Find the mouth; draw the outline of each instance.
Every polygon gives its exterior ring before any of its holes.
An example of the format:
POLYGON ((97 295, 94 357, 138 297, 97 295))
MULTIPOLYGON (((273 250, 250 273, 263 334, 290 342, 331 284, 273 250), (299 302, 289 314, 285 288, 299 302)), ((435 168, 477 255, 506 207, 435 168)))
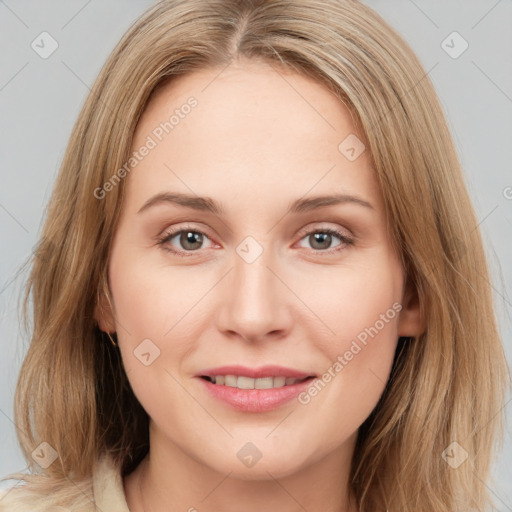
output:
POLYGON ((215 375, 211 376, 207 375, 200 375, 201 378, 215 385, 236 388, 243 390, 264 389, 268 389, 281 388, 296 385, 315 378, 315 376, 309 376, 301 378, 280 376, 268 376, 256 378, 242 375, 215 375))
POLYGON ((203 370, 196 374, 199 381, 203 382, 204 389, 208 394, 224 404, 236 410, 244 412, 259 413, 273 410, 293 401, 317 376, 309 372, 273 364, 268 364, 261 367, 234 365, 221 366, 203 370))
POLYGON ((236 367, 217 368, 210 371, 202 372, 196 376, 203 384, 205 392, 224 404, 238 411, 249 413, 261 413, 273 410, 293 401, 300 393, 304 391, 316 377, 303 372, 270 366, 265 368, 255 369, 236 367))

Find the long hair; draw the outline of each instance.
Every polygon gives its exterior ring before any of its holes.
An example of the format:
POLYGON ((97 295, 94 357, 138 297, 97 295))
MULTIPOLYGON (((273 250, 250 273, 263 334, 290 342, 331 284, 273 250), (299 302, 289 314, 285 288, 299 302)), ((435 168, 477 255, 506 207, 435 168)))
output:
POLYGON ((354 122, 363 130, 386 208, 390 229, 409 281, 415 289, 426 328, 421 336, 401 340, 387 386, 376 408, 360 428, 352 464, 350 481, 361 511, 383 510, 425 512, 447 512, 466 507, 480 510, 491 501, 486 488, 493 452, 503 432, 502 408, 508 379, 508 371, 493 309, 489 275, 478 223, 464 184, 462 171, 446 121, 429 76, 406 42, 376 12, 355 0, 162 0, 145 12, 128 30, 109 57, 91 89, 73 129, 49 203, 39 249, 35 252, 24 296, 24 317, 33 316, 30 345, 21 369, 15 397, 15 419, 20 445, 32 471, 38 471, 30 453, 43 441, 56 451, 59 458, 40 475, 26 476, 30 488, 71 495, 69 481, 80 482, 90 477, 96 460, 108 452, 124 476, 133 470, 149 449, 148 417, 132 392, 118 352, 99 329, 93 317, 100 293, 108 293, 108 258, 128 175, 102 197, 96 192, 129 160, 135 127, 155 89, 177 77, 208 66, 221 69, 237 58, 264 60, 278 70, 282 66, 319 81, 351 110, 354 122), (456 469, 450 460, 455 456, 460 464, 456 469), (34 312, 27 314, 30 296, 34 312))

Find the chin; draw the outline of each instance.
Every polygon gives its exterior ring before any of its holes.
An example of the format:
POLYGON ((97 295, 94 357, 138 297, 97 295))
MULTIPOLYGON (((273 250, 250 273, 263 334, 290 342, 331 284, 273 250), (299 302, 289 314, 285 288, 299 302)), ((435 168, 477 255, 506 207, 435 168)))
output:
POLYGON ((230 473, 230 478, 245 480, 267 480, 271 478, 282 478, 293 474, 302 469, 307 463, 307 459, 302 455, 304 451, 299 449, 295 450, 288 446, 286 450, 277 450, 270 448, 262 448, 259 450, 249 443, 244 443, 241 449, 237 449, 232 456, 226 457, 225 453, 211 465, 216 471, 226 474, 230 473), (292 456, 294 451, 296 456, 292 456))

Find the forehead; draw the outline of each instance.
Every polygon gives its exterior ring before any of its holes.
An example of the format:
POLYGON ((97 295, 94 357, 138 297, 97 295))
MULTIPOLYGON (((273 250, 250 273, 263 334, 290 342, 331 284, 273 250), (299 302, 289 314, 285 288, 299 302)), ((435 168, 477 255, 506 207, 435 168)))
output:
POLYGON ((153 149, 136 165, 130 176, 129 189, 135 189, 140 197, 157 192, 159 187, 225 198, 227 192, 251 192, 258 197, 264 189, 295 199, 308 193, 361 192, 372 195, 375 203, 379 194, 367 149, 352 161, 343 152, 346 139, 363 147, 364 135, 356 129, 352 115, 345 105, 323 85, 291 70, 257 61, 240 61, 227 67, 206 68, 175 79, 156 90, 137 125, 132 148, 133 152, 150 143, 153 149))
MULTIPOLYGON (((302 139, 307 138, 316 143, 323 141, 330 143, 330 137, 326 137, 328 132, 342 134, 348 131, 355 132, 352 116, 346 106, 323 85, 312 79, 288 69, 260 61, 244 60, 233 63, 226 67, 205 68, 177 78, 159 87, 154 93, 138 125, 135 136, 141 138, 155 128, 155 124, 167 120, 185 106, 189 98, 194 97, 197 101, 197 106, 179 122, 182 130, 173 130, 173 137, 179 137, 190 124, 186 118, 196 119, 195 133, 208 135, 208 140, 225 140, 226 135, 247 141, 252 135, 255 144, 261 139, 265 140, 277 136, 283 143, 293 135, 302 139)), ((357 133, 360 139, 364 138, 361 133, 357 133)))

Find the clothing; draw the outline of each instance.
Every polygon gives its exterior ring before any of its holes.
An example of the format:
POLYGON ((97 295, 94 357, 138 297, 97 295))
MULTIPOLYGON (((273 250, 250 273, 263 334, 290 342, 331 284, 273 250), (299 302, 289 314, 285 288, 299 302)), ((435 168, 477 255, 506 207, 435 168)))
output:
POLYGON ((55 496, 47 496, 30 489, 28 484, 18 487, 12 487, 6 491, 0 492, 0 512, 52 512, 63 510, 74 512, 98 512, 98 510, 105 512, 130 512, 125 497, 121 473, 115 467, 110 456, 104 455, 95 466, 91 479, 82 486, 75 485, 71 481, 68 489, 64 489, 55 496), (61 505, 63 509, 56 508, 61 505))

